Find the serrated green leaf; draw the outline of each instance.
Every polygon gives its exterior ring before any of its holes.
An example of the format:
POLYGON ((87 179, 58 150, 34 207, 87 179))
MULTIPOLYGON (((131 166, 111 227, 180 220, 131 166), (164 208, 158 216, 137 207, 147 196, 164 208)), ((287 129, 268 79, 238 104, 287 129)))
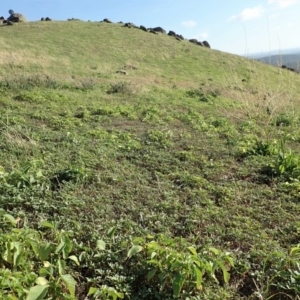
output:
POLYGON ((40 300, 44 299, 46 295, 48 290, 48 286, 44 285, 38 285, 31 288, 30 289, 28 294, 26 300, 40 300))
POLYGON ((69 291, 70 295, 74 297, 75 296, 75 292, 76 282, 73 277, 69 274, 64 274, 66 275, 61 275, 62 280, 63 280, 67 287, 69 291))
POLYGON ((65 270, 66 264, 64 260, 59 259, 58 261, 59 273, 61 275, 63 275, 65 270))
POLYGON ((16 219, 11 215, 9 214, 4 214, 4 219, 9 222, 15 227, 16 227, 17 223, 16 219))
POLYGON ((138 253, 143 250, 143 247, 142 247, 138 245, 134 245, 128 252, 127 257, 129 258, 134 255, 138 253))
POLYGON ((102 240, 98 240, 97 243, 97 249, 100 250, 105 250, 106 246, 106 243, 102 240))

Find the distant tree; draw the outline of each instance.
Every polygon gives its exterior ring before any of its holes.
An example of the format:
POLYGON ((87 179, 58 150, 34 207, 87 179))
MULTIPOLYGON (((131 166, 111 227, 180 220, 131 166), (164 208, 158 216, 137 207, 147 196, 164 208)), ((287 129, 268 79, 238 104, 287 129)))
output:
POLYGON ((9 11, 10 16, 11 15, 15 13, 14 12, 11 8, 9 11))

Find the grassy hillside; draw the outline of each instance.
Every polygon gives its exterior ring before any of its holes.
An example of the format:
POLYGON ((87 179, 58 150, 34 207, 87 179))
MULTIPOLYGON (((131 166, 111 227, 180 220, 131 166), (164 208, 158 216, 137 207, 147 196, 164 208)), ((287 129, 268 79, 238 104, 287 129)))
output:
POLYGON ((0 289, 3 299, 211 299, 299 299, 300 289, 299 271, 300 191, 299 119, 300 77, 296 73, 174 39, 166 35, 156 35, 116 24, 85 22, 34 22, 1 27, 0 74, 0 210, 2 226, 0 240, 0 274, 3 278, 0 289), (127 75, 115 72, 124 69, 127 75))

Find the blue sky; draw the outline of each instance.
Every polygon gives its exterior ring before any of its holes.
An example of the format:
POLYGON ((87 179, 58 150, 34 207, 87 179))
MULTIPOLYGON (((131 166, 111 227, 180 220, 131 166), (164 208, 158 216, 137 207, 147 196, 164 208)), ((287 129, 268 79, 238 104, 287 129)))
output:
POLYGON ((72 17, 84 20, 98 21, 108 18, 115 22, 121 21, 130 22, 148 27, 162 26, 165 30, 172 30, 182 35, 186 38, 196 38, 201 41, 206 40, 210 43, 212 48, 227 52, 244 55, 274 51, 280 52, 285 49, 300 48, 300 0, 150 0, 28 0, 13 0, 7 1, 1 0, 1 13, 4 17, 8 17, 8 10, 12 9, 16 12, 23 13, 29 21, 35 21, 48 16, 55 20, 65 20, 72 17))

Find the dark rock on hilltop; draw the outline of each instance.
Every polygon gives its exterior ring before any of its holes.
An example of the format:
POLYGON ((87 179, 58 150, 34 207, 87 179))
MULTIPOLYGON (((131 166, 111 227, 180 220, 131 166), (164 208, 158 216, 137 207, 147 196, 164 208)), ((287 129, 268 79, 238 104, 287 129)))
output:
POLYGON ((40 21, 44 21, 45 20, 43 16, 40 21))
POLYGON ((152 31, 159 32, 165 34, 166 34, 166 31, 161 27, 156 27, 151 29, 154 30, 152 31))
POLYGON ((106 18, 102 20, 104 21, 102 22, 109 23, 113 23, 110 19, 106 18))
POLYGON ((14 23, 21 22, 27 22, 27 21, 24 15, 17 13, 12 13, 7 19, 7 21, 14 22, 14 23))
POLYGON ((124 27, 133 28, 138 28, 134 23, 128 22, 129 23, 125 23, 124 26, 124 27))
POLYGON ((196 44, 198 43, 198 40, 196 39, 189 39, 189 42, 196 44))
POLYGON ((173 31, 169 31, 168 34, 170 36, 175 37, 178 35, 173 31))
POLYGON ((184 37, 182 35, 176 34, 177 33, 173 31, 169 31, 168 34, 170 36, 175 38, 179 41, 184 40, 184 37))
POLYGON ((139 28, 144 31, 147 32, 147 28, 145 26, 141 25, 139 28))
POLYGON ((196 45, 203 46, 209 48, 210 48, 210 46, 208 42, 206 41, 201 42, 196 39, 189 39, 189 43, 190 42, 196 45))
POLYGON ((209 43, 206 41, 204 41, 202 42, 205 47, 210 48, 211 48, 209 43))
POLYGON ((52 19, 48 17, 47 18, 46 16, 45 21, 52 21, 52 19))
POLYGON ((80 19, 76 18, 69 18, 71 19, 67 19, 67 21, 82 21, 80 19))

